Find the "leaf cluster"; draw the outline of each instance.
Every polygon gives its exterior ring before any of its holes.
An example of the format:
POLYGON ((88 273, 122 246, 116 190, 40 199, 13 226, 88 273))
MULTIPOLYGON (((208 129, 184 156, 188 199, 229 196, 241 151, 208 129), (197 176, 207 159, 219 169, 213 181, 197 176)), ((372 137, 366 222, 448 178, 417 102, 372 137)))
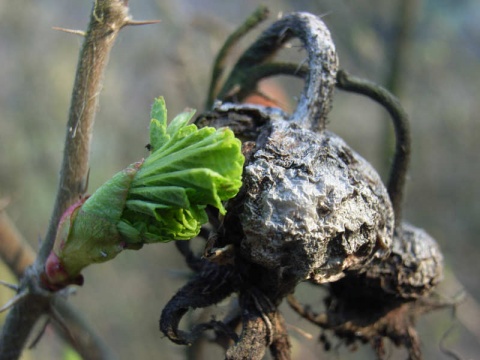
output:
POLYGON ((117 225, 121 233, 133 243, 163 242, 173 240, 187 240, 197 235, 202 224, 208 221, 205 209, 208 204, 216 208, 225 215, 225 209, 222 202, 236 195, 241 185, 241 175, 244 161, 241 152, 241 143, 228 128, 216 129, 209 127, 199 129, 193 124, 188 124, 195 112, 194 110, 188 110, 178 115, 167 125, 167 111, 164 98, 157 98, 152 106, 150 130, 150 155, 144 162, 131 183, 121 221, 117 225))

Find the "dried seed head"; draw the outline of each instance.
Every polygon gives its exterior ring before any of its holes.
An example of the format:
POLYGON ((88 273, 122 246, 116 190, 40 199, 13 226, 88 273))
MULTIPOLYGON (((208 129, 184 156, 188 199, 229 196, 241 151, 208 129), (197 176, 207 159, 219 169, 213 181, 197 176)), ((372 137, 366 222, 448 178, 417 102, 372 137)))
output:
POLYGON ((293 276, 299 280, 310 279, 317 283, 331 282, 342 278, 346 271, 359 270, 375 258, 385 258, 389 255, 394 224, 394 216, 387 192, 375 170, 362 158, 348 147, 342 139, 330 132, 315 133, 292 122, 273 118, 262 130, 256 144, 256 149, 245 167, 243 179, 244 183, 243 195, 239 208, 239 217, 244 235, 240 247, 242 255, 252 262, 272 270, 277 270, 284 275, 293 276))
POLYGON ((404 298, 417 298, 428 294, 442 280, 443 274, 443 257, 437 242, 427 233, 423 230, 406 223, 403 223, 401 227, 395 231, 392 252, 388 259, 372 266, 365 274, 365 281, 371 285, 374 284, 381 287, 385 292, 404 298))
POLYGON ((224 233, 216 245, 221 248, 230 242, 236 244, 242 258, 277 273, 280 279, 285 276, 299 281, 307 279, 320 283, 334 281, 343 277, 346 271, 357 271, 376 258, 386 258, 389 254, 394 225, 393 211, 386 189, 374 169, 334 134, 324 131, 326 118, 330 109, 338 64, 335 48, 328 29, 318 17, 304 13, 292 13, 271 25, 239 59, 221 94, 229 94, 237 87, 239 94, 250 89, 245 73, 267 63, 287 40, 298 37, 307 49, 309 70, 299 102, 292 115, 265 107, 227 104, 216 106, 210 115, 198 121, 215 126, 230 126, 243 141, 253 142, 245 146, 246 165, 244 169, 241 195, 230 203, 228 216, 224 219, 224 233))

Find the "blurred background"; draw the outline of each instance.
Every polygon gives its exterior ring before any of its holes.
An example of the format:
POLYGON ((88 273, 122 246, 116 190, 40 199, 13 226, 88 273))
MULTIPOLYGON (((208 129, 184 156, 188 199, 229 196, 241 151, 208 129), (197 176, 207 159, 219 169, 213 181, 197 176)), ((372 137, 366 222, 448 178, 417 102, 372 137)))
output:
MULTIPOLYGON (((407 220, 429 232, 440 244, 445 256, 446 277, 438 292, 450 299, 463 293, 466 298, 455 314, 449 309, 425 315, 418 323, 425 359, 449 359, 440 348, 454 349, 463 359, 475 359, 480 353, 480 282, 480 247, 479 146, 480 134, 480 3, 476 0, 356 0, 241 0, 176 0, 130 0, 130 8, 134 19, 162 19, 160 24, 123 29, 108 65, 95 128, 91 157, 90 192, 122 168, 146 155, 150 106, 154 97, 165 96, 170 116, 189 106, 203 111, 213 58, 225 39, 260 3, 269 6, 272 15, 263 28, 281 13, 302 10, 321 15, 331 31, 338 50, 341 67, 358 76, 365 77, 390 88, 398 95, 410 116, 413 136, 413 152, 404 213, 407 220), (404 33, 403 41, 397 41, 399 31, 404 33)), ((7 212, 35 250, 46 230, 55 196, 70 98, 81 37, 52 30, 54 26, 85 30, 93 1, 86 0, 37 1, 0 1, 0 199, 8 200, 7 212)), ((121 359, 179 359, 222 358, 221 350, 212 345, 196 357, 163 337, 157 327, 162 308, 189 275, 182 258, 171 243, 146 246, 142 250, 122 253, 114 262, 89 267, 84 273, 86 282, 71 299, 121 359)), ((365 98, 337 91, 329 126, 375 166, 385 180, 388 173, 392 129, 383 110, 365 98)), ((294 359, 372 359, 374 355, 367 345, 354 353, 333 341, 334 349, 326 354, 318 340, 320 331, 282 305, 292 335, 294 359), (311 334, 311 338, 303 336, 296 328, 311 334)), ((35 350, 25 352, 24 359, 68 359, 66 346, 49 327, 35 350)), ((306 284, 300 286, 301 299, 321 308, 323 292, 306 284)), ((301 83, 279 79, 294 107, 301 83)), ((407 355, 390 345, 387 349, 391 359, 404 359, 407 355)), ((0 267, 0 280, 16 281, 3 263, 0 267)), ((233 55, 232 62, 257 34, 258 30, 233 55)), ((1 305, 13 294, 0 288, 1 305)), ((225 312, 226 304, 217 305, 217 313, 225 312)), ((190 318, 206 315, 194 312, 190 318)))

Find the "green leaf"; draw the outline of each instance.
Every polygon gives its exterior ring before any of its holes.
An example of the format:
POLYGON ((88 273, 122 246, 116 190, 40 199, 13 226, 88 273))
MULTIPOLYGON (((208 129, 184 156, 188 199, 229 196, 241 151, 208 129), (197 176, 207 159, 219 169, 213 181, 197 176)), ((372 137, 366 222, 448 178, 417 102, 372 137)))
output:
POLYGON ((144 186, 146 187, 135 188, 131 189, 130 194, 132 198, 145 199, 150 199, 156 201, 154 202, 162 203, 169 206, 183 208, 190 208, 190 203, 184 188, 177 186, 144 186))
POLYGON ((163 242, 174 240, 188 240, 198 235, 201 226, 209 220, 205 210, 208 205, 216 207, 222 215, 226 212, 224 202, 236 195, 242 184, 241 180, 244 158, 241 152, 241 142, 236 138, 231 130, 226 128, 218 129, 207 127, 199 129, 193 124, 188 124, 196 111, 191 110, 178 114, 167 127, 167 111, 164 99, 160 97, 155 100, 151 111, 150 134, 151 153, 144 161, 134 164, 115 175, 87 199, 83 199, 65 213, 59 226, 53 250, 49 256, 45 267, 47 279, 56 286, 65 286, 71 283, 77 283, 82 269, 90 264, 109 260, 125 249, 139 249, 144 243, 163 242))
POLYGON ((165 126, 166 128, 167 124, 167 110, 164 98, 163 97, 159 97, 155 99, 154 98, 154 103, 152 104, 151 115, 151 119, 155 119, 158 120, 159 124, 165 126))
POLYGON ((63 358, 63 360, 82 360, 82 358, 75 350, 70 347, 66 347, 64 351, 63 358))
POLYGON ((166 134, 166 126, 161 124, 159 120, 155 119, 152 119, 150 123, 150 151, 153 152, 164 144, 168 142, 169 138, 166 134))
POLYGON ((168 140, 168 136, 166 136, 167 120, 167 111, 164 98, 160 97, 154 100, 151 111, 150 136, 150 144, 152 152, 163 144, 168 140))
POLYGON ((185 127, 192 118, 194 115, 196 111, 192 109, 181 113, 174 118, 170 123, 167 128, 167 131, 168 135, 173 136, 177 135, 180 131, 181 129, 185 127))

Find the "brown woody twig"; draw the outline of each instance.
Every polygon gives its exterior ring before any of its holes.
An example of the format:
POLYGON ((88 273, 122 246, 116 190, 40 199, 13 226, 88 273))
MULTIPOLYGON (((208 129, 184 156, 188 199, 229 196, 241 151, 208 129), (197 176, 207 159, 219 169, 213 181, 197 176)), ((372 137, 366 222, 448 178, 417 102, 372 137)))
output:
MULTIPOLYGON (((52 292, 43 288, 40 277, 43 271, 45 261, 51 251, 56 235, 57 224, 65 210, 80 198, 86 191, 89 168, 89 157, 91 140, 96 110, 98 106, 98 97, 102 87, 103 77, 111 49, 120 30, 125 26, 152 23, 151 21, 142 22, 134 21, 130 18, 127 0, 95 0, 84 42, 79 57, 68 119, 63 160, 60 173, 60 180, 55 203, 48 230, 37 257, 33 265, 24 269, 19 292, 28 294, 15 304, 8 315, 0 335, 0 360, 17 359, 20 355, 32 328, 42 314, 52 315, 64 306, 54 308, 54 304, 59 304, 62 294, 52 292)), ((63 317, 72 310, 64 307, 63 317)), ((109 358, 108 354, 104 353, 97 358, 109 358)))

